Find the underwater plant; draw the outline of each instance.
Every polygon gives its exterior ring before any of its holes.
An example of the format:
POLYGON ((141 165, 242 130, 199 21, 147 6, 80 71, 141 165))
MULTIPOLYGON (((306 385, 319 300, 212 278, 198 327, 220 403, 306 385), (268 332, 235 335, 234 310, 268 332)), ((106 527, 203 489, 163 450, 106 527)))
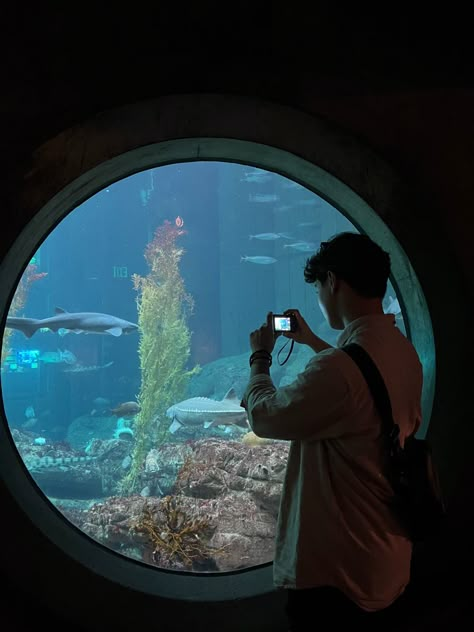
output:
POLYGON ((181 565, 188 569, 192 568, 195 563, 203 563, 222 551, 224 547, 216 549, 209 546, 209 540, 214 530, 207 517, 200 518, 191 516, 181 506, 179 498, 167 496, 161 500, 160 511, 155 512, 145 503, 142 514, 133 526, 133 531, 145 536, 152 550, 151 556, 154 562, 167 566, 181 565))
MULTIPOLYGON (((44 272, 37 272, 37 265, 29 262, 19 282, 9 308, 8 316, 18 316, 24 308, 27 300, 31 285, 37 281, 47 276, 48 273, 44 272)), ((9 346, 9 340, 12 334, 12 329, 6 328, 3 334, 1 357, 1 364, 3 364, 10 351, 9 346)))
POLYGON ((122 493, 130 493, 135 491, 139 472, 149 449, 162 443, 168 433, 169 421, 166 417, 166 410, 174 403, 183 398, 189 378, 200 369, 197 365, 193 370, 185 370, 189 358, 191 333, 185 320, 193 308, 193 299, 185 290, 184 283, 178 265, 185 250, 177 245, 177 239, 185 232, 180 225, 166 221, 155 230, 154 239, 146 246, 144 255, 150 270, 146 276, 133 275, 134 288, 138 293, 139 355, 141 374, 141 386, 137 400, 141 409, 135 420, 134 428, 135 440, 130 470, 121 483, 122 493))

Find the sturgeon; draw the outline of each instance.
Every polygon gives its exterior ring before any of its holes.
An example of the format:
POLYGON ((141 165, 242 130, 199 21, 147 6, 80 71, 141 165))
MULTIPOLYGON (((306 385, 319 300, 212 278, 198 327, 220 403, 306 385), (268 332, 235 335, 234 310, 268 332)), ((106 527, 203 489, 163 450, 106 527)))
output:
POLYGON ((233 424, 247 429, 249 427, 247 417, 247 412, 240 404, 240 400, 237 396, 234 388, 230 388, 222 400, 216 400, 205 397, 195 397, 181 401, 169 407, 166 413, 167 417, 171 418, 172 422, 169 428, 170 433, 174 433, 180 428, 184 426, 194 426, 203 424, 204 428, 222 425, 228 426, 233 424))

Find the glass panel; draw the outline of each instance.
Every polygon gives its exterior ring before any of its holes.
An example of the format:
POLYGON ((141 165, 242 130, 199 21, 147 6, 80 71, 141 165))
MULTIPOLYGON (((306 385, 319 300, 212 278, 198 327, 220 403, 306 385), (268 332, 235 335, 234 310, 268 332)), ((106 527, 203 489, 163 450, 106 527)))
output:
MULTIPOLYGON (((2 345, 2 392, 11 434, 30 474, 51 503, 88 536, 126 556, 163 568, 192 572, 230 571, 271 562, 278 505, 289 443, 258 438, 251 431, 239 402, 248 378, 249 332, 261 324, 267 312, 298 308, 318 335, 334 345, 339 333, 330 329, 320 312, 314 287, 303 282, 304 263, 323 241, 340 231, 357 231, 350 221, 321 197, 282 176, 246 165, 214 162, 193 162, 161 167, 135 174, 102 190, 69 214, 44 242, 26 268, 11 305, 2 345)), ((312 352, 296 345, 289 361, 280 367, 275 357, 272 374, 277 386, 289 383, 307 362, 312 352)), ((397 325, 406 333, 395 289, 389 284, 383 308, 396 314, 397 325)))

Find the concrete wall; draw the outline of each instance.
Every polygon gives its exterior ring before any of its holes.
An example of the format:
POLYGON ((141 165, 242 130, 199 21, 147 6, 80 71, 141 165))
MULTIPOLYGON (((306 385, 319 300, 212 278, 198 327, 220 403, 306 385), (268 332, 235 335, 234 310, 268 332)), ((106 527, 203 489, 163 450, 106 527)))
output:
MULTIPOLYGON (((49 197, 54 196, 87 161, 91 167, 122 149, 112 130, 135 125, 129 104, 174 93, 234 95, 254 104, 255 99, 293 108, 342 135, 377 156, 399 176, 401 186, 389 196, 398 203, 377 210, 396 235, 418 275, 430 308, 437 350, 436 389, 430 435, 440 462, 451 513, 450 527, 444 539, 416 553, 414 574, 427 603, 447 594, 459 572, 472 564, 473 492, 471 374, 471 318, 473 303, 474 271, 472 202, 473 198, 472 159, 474 148, 474 90, 463 72, 463 50, 434 34, 423 43, 423 32, 385 41, 369 22, 333 19, 291 29, 282 16, 275 27, 269 14, 243 5, 232 19, 216 22, 215 14, 196 22, 198 15, 174 15, 174 21, 153 20, 145 11, 121 22, 118 12, 104 14, 29 12, 9 11, 5 20, 4 59, 8 62, 3 84, 1 177, 3 198, 0 255, 4 257, 22 229, 49 197), (104 112, 116 110, 117 122, 104 112)), ((62 612, 70 628, 91 610, 97 623, 115 629, 157 621, 178 609, 179 615, 170 629, 219 629, 220 620, 246 629, 285 629, 281 619, 281 599, 268 595, 238 603, 183 608, 182 604, 164 604, 124 589, 116 590, 63 555, 31 524, 9 492, 0 484, 2 513, 0 561, 3 575, 14 588, 10 593, 11 615, 37 622, 36 612, 62 612), (31 615, 23 606, 30 603, 31 615)), ((362 174, 368 162, 357 164, 349 141, 346 161, 336 164, 332 155, 324 166, 369 202, 382 198, 383 174, 362 174)), ((182 121, 183 137, 191 122, 178 107, 172 115, 174 128, 182 121)), ((237 128, 245 115, 237 108, 225 111, 237 128)), ((283 131, 289 141, 305 131, 288 128, 283 131)), ((254 128, 254 137, 265 141, 265 126, 254 128)), ((142 120, 138 130, 146 144, 146 120, 142 120)), ((161 111, 151 108, 150 123, 161 111)), ((202 123, 205 137, 205 120, 191 120, 193 126, 202 123)), ((167 129, 167 121, 160 121, 160 129, 167 129)), ((214 117, 223 114, 216 106, 214 117)))

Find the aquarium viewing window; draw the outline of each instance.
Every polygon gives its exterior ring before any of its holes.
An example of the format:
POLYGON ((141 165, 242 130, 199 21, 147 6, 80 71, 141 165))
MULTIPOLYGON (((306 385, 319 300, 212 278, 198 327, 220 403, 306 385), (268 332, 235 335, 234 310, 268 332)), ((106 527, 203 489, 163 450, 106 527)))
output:
MULTIPOLYGON (((84 535, 75 548, 93 546, 99 559, 110 551, 134 564, 138 573, 160 570, 175 573, 177 580, 264 570, 266 578, 271 565, 278 504, 289 443, 258 438, 251 430, 239 402, 248 379, 249 333, 263 321, 267 312, 298 308, 317 334, 334 345, 339 332, 331 331, 319 310, 314 289, 303 281, 303 264, 322 242, 340 231, 366 232, 392 253, 393 273, 383 303, 385 311, 394 314, 397 326, 418 345, 423 362, 431 362, 421 331, 428 318, 412 311, 425 303, 408 260, 380 219, 355 193, 316 167, 278 150, 266 151, 251 143, 227 141, 232 162, 219 155, 217 143, 200 143, 200 160, 193 159, 192 141, 170 142, 164 163, 136 151, 134 174, 128 175, 121 161, 113 175, 98 169, 92 178, 94 192, 78 201, 67 191, 50 205, 47 215, 64 217, 31 254, 10 307, 2 344, 2 395, 9 431, 32 480, 56 511, 84 535), (41 373, 41 389, 31 383, 31 371, 41 373)), ((290 383, 312 356, 309 350, 297 345, 287 364, 271 368, 276 386, 290 383)), ((425 395, 425 428, 432 401, 425 395)))

